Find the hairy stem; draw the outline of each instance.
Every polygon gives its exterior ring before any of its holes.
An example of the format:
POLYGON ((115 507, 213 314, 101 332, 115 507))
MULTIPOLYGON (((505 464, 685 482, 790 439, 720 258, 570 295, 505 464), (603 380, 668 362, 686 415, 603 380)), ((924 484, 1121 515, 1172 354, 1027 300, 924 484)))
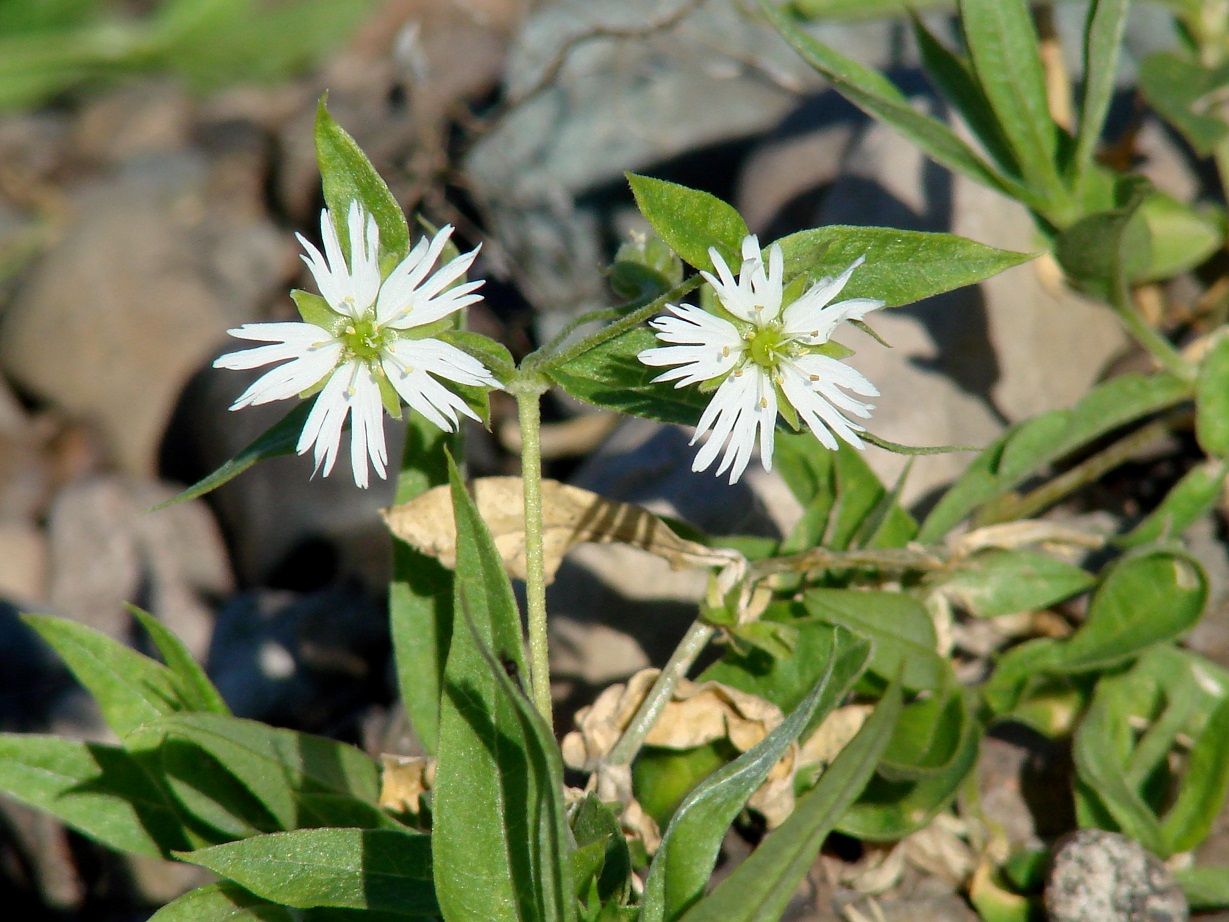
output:
POLYGON ((553 726, 550 685, 545 594, 545 571, 543 545, 543 516, 541 486, 540 411, 540 393, 536 388, 517 389, 516 396, 522 443, 521 448, 526 568, 526 599, 532 694, 536 707, 549 726, 553 726))

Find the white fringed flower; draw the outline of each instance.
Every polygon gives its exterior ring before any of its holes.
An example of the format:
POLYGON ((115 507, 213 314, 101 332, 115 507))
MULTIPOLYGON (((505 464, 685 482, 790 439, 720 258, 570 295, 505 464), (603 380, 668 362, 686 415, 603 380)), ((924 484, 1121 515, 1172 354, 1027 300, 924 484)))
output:
POLYGON ((452 345, 430 336, 439 320, 480 300, 481 279, 450 287, 470 268, 478 250, 458 256, 440 269, 433 270, 453 230, 447 225, 430 239, 422 238, 383 281, 379 265, 379 232, 375 221, 357 202, 351 203, 347 219, 352 258, 347 266, 331 212, 325 209, 320 217, 324 254, 301 235, 297 235, 306 252, 303 256, 326 303, 304 314, 311 322, 253 323, 229 331, 234 337, 268 344, 224 355, 215 361, 214 367, 242 370, 280 363, 253 383, 232 405, 233 410, 320 391, 297 444, 298 454, 314 449, 315 468, 326 476, 333 470, 346 418, 351 420, 350 456, 355 484, 368 487, 368 463, 384 479, 388 460, 382 424, 386 398, 395 407, 397 398, 381 390, 390 386, 397 397, 439 427, 452 432, 458 424, 458 413, 477 418, 462 398, 440 383, 441 379, 459 384, 488 387, 500 386, 481 362, 452 345))
POLYGON ((655 367, 675 366, 652 380, 676 382, 675 388, 695 384, 715 386, 715 391, 697 426, 692 445, 706 433, 712 433, 694 458, 693 471, 707 470, 724 445, 725 451, 716 474, 730 470, 730 483, 736 482, 745 470, 757 443, 765 469, 771 469, 777 411, 799 418, 826 448, 837 449, 836 435, 858 449, 864 446, 857 433, 865 430, 843 414, 869 418, 873 406, 844 392, 873 398, 879 391, 861 374, 830 354, 829 339, 840 322, 859 319, 884 305, 880 300, 861 298, 831 303, 865 259, 859 258, 835 279, 823 278, 790 304, 783 305, 783 253, 776 243, 768 249, 767 271, 757 238, 751 234, 742 241, 743 260, 737 280, 715 248, 708 251, 718 274, 701 273, 717 294, 724 316, 689 305, 666 305, 669 313, 650 322, 663 345, 639 353, 640 362, 655 367))

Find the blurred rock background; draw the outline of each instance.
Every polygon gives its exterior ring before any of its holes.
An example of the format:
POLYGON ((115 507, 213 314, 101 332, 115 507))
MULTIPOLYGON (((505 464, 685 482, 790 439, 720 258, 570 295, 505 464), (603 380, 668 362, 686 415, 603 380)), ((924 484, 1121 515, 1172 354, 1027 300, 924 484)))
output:
MULTIPOLYGON (((28 611, 62 614, 144 649, 126 602, 151 610, 190 645, 238 715, 336 736, 380 752, 413 747, 396 701, 386 619, 388 540, 375 511, 392 500, 388 483, 359 492, 344 472, 312 480, 309 459, 267 461, 208 497, 155 512, 148 510, 214 469, 283 416, 289 405, 227 412, 246 379, 209 368, 234 324, 294 317, 289 288, 309 285, 293 233, 316 237, 321 200, 311 135, 316 103, 326 90, 331 111, 370 156, 408 212, 456 225, 465 244, 484 243, 476 273, 490 279, 470 325, 521 353, 579 313, 609 302, 601 269, 628 231, 642 227, 621 174, 632 169, 706 189, 733 202, 765 241, 815 224, 852 223, 953 231, 1002 248, 1036 249, 1028 218, 1019 207, 934 166, 890 130, 869 122, 827 88, 737 0, 402 0, 345 4, 49 0, 42 12, 0 0, 0 298, 0 729, 105 737, 86 697, 17 617, 28 611), (167 56, 129 69, 96 63, 38 89, 5 65, 4 42, 32 35, 56 48, 55 13, 65 22, 163 23, 167 56), (233 46, 208 42, 174 18, 213 8, 277 13, 233 46), (248 58, 272 46, 281 50, 262 74, 248 58)), ((891 351, 860 341, 854 363, 883 390, 873 428, 886 439, 911 444, 983 444, 1013 420, 1070 403, 1131 355, 1111 317, 1067 292, 1041 260, 969 289, 874 317, 891 351)), ((681 517, 713 533, 777 533, 797 511, 787 490, 760 471, 733 489, 709 474, 691 474, 685 432, 639 420, 612 420, 561 398, 547 403, 552 476, 681 517)), ((550 590, 558 695, 571 706, 669 652, 690 619, 703 584, 618 548, 580 548, 550 590)), ((0 808, 0 897, 24 918, 136 920, 198 881, 191 867, 145 866, 104 855, 44 817, 5 800, 0 808)), ((817 33, 865 63, 893 73, 919 108, 939 109, 918 75, 908 31, 898 22, 816 23, 817 33)), ((1135 153, 1159 186, 1187 200, 1207 188, 1185 151, 1153 121, 1139 122, 1135 153)), ((469 460, 474 474, 516 472, 514 413, 496 400, 493 432, 470 431, 469 460)), ((904 496, 922 507, 968 460, 951 454, 916 463, 904 496)), ((897 901, 910 918, 970 919, 969 910, 946 884, 897 901)), ((819 870, 794 919, 824 919, 853 899, 819 870)), ((1221 588, 1229 578, 1216 522, 1197 551, 1221 588)), ((1210 617, 1195 643, 1229 664, 1229 630, 1210 617)), ((1152 51, 1160 29, 1144 8, 1132 23, 1129 50, 1152 51)), ((1030 750, 1002 740, 1002 786, 1016 784, 1030 750)), ((889 480, 901 472, 898 457, 872 450, 868 457, 889 480)), ((1137 117, 1124 92, 1117 123, 1137 117)), ((1127 500, 1112 515, 1139 514, 1127 500)))

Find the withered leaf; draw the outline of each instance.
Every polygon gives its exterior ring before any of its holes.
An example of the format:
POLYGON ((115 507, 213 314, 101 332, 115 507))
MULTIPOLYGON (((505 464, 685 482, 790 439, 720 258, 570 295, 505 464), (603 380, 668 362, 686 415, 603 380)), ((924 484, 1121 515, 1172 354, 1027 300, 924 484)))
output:
MULTIPOLYGON (((547 581, 552 580, 565 554, 581 543, 621 543, 636 547, 667 560, 675 568, 723 567, 740 559, 735 551, 711 548, 679 537, 664 521, 641 507, 610 500, 591 492, 550 480, 542 481, 545 572, 547 581)), ((446 567, 455 568, 455 528, 449 488, 444 485, 425 492, 409 502, 382 511, 391 532, 421 552, 437 558, 446 567)), ((519 579, 525 576, 525 546, 522 478, 510 477, 489 477, 475 480, 472 485, 475 501, 494 538, 495 545, 508 572, 519 579)))

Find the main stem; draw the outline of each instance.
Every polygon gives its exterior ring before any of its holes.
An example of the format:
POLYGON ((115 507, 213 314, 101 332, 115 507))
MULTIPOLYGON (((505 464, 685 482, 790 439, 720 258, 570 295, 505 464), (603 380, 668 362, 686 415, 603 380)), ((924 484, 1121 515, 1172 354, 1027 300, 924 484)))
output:
POLYGON ((526 569, 526 600, 532 695, 537 709, 549 726, 553 727, 548 651, 543 536, 542 480, 540 438, 540 392, 531 388, 516 391, 521 444, 526 569))

